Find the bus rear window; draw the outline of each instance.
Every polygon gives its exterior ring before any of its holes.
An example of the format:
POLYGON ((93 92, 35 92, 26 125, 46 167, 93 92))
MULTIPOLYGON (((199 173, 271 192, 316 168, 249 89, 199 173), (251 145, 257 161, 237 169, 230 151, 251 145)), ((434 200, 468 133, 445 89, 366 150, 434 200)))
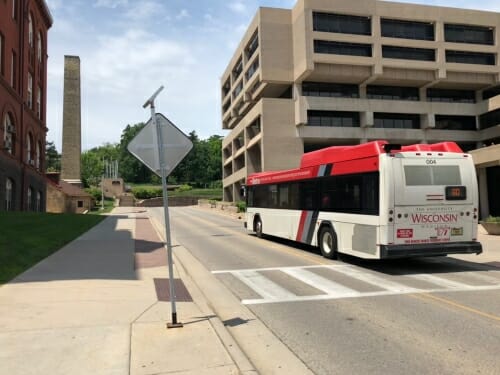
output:
POLYGON ((407 186, 421 186, 444 185, 461 185, 461 178, 459 166, 455 165, 453 166, 404 166, 405 180, 407 186))

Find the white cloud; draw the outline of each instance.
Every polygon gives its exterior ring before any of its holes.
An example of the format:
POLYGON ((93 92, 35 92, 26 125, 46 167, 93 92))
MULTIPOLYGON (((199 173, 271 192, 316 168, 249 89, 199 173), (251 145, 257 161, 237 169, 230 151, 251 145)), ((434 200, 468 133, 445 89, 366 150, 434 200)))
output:
POLYGON ((233 12, 238 13, 244 13, 247 11, 247 7, 242 2, 238 1, 230 3, 229 2, 228 6, 233 12))
POLYGON ((128 0, 96 0, 93 6, 97 8, 110 8, 114 9, 120 6, 124 6, 128 5, 128 0))
POLYGON ((128 19, 136 21, 140 21, 142 22, 153 17, 156 17, 163 13, 165 7, 160 3, 156 1, 138 1, 140 2, 135 2, 133 6, 127 11, 125 15, 128 19))
POLYGON ((189 18, 190 16, 189 12, 185 9, 183 9, 176 15, 176 19, 179 20, 186 18, 189 18))
POLYGON ((160 38, 156 35, 150 34, 142 30, 130 30, 119 36, 106 36, 99 38, 99 45, 96 51, 88 57, 86 74, 90 82, 97 85, 102 92, 119 93, 137 86, 137 80, 152 82, 165 75, 183 73, 194 61, 186 47, 179 43, 160 38))

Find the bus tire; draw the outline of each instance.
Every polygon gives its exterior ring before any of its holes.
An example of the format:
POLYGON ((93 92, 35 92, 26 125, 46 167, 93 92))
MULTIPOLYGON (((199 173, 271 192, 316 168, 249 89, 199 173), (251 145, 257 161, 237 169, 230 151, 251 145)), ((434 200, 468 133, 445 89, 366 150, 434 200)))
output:
POLYGON ((337 244, 337 237, 333 229, 329 226, 322 226, 320 230, 318 237, 318 241, 321 252, 323 257, 330 259, 338 259, 337 244))
POLYGON ((254 222, 254 230, 258 238, 262 238, 263 237, 262 226, 262 222, 260 218, 261 217, 256 217, 255 221, 254 222))

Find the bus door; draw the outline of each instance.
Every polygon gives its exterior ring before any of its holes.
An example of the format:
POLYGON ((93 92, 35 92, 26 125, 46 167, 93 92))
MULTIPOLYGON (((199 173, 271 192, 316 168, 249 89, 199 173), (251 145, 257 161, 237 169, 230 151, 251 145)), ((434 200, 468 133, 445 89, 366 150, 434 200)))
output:
POLYGON ((394 178, 394 211, 393 215, 395 244, 414 244, 441 243, 463 241, 470 241, 472 236, 474 210, 473 201, 475 194, 472 174, 466 160, 455 157, 441 157, 423 156, 404 157, 399 156, 392 158, 394 178))

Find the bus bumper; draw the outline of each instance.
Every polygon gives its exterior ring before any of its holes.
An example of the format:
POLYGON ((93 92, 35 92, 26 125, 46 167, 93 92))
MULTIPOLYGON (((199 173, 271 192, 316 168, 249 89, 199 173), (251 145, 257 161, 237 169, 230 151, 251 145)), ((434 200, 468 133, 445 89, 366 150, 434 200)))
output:
POLYGON ((420 244, 398 245, 380 245, 380 259, 388 259, 412 257, 434 256, 438 256, 450 254, 478 254, 482 253, 482 246, 480 242, 471 241, 471 242, 444 243, 434 244, 420 244))

